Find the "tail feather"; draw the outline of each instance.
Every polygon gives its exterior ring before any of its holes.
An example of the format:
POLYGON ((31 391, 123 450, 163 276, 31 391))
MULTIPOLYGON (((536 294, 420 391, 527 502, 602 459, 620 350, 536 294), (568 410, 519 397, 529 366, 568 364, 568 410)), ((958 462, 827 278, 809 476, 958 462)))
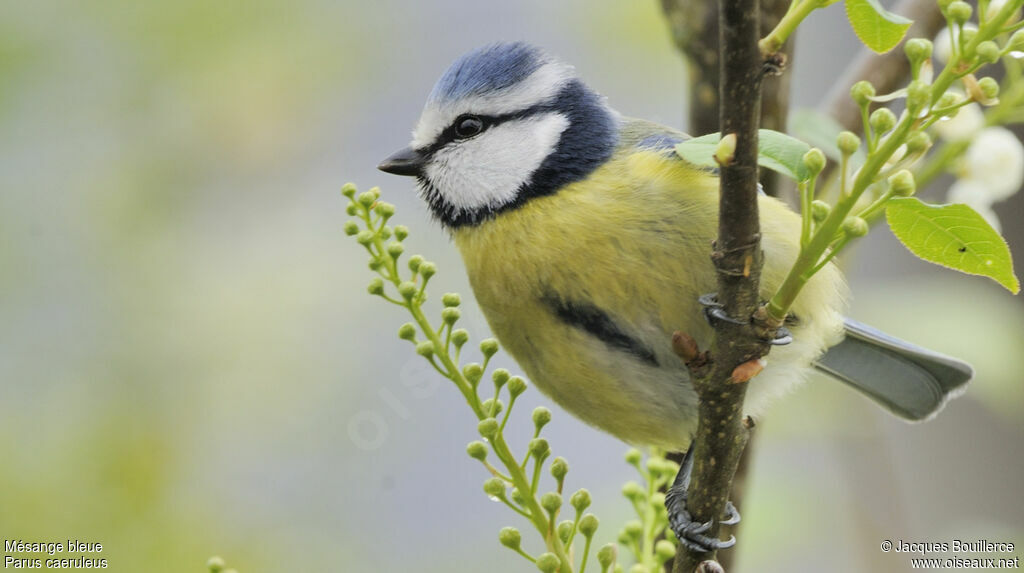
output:
POLYGON ((949 399, 960 394, 974 375, 972 367, 964 362, 887 335, 866 325, 847 319, 845 323, 845 339, 829 349, 815 364, 816 368, 835 377, 868 396, 898 416, 913 421, 925 420, 938 413, 949 399))

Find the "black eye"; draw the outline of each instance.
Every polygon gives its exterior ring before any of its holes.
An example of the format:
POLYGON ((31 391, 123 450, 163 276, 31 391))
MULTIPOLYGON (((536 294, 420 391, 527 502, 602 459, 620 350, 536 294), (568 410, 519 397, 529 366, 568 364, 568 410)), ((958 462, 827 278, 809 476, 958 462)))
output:
POLYGON ((484 125, 482 119, 476 116, 466 115, 457 119, 455 123, 455 134, 458 138, 463 139, 471 137, 476 135, 483 131, 484 125))

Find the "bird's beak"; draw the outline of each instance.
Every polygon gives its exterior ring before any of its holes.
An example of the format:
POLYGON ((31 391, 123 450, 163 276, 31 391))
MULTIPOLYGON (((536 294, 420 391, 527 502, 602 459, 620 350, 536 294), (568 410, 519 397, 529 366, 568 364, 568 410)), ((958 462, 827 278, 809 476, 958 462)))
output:
POLYGON ((418 176, 422 174, 424 165, 424 156, 419 152, 411 148, 405 148, 393 154, 385 159, 378 165, 378 169, 385 172, 397 175, 406 176, 418 176))

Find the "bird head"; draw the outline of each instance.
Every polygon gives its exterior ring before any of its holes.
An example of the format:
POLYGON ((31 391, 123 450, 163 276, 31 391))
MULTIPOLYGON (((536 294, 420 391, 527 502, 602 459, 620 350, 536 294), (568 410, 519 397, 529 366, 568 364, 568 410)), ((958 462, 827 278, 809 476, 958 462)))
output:
POLYGON ((535 198, 556 192, 567 184, 584 178, 612 155, 617 140, 618 116, 601 97, 578 80, 572 67, 558 61, 534 46, 519 42, 493 44, 472 51, 455 61, 435 84, 413 133, 411 145, 385 159, 378 167, 388 173, 417 177, 420 193, 437 219, 450 228, 477 224, 535 198))

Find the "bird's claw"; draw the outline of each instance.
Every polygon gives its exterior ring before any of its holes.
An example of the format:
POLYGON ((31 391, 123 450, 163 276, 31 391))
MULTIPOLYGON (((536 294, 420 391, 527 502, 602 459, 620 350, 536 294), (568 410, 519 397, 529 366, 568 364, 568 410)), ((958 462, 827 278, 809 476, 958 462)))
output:
MULTIPOLYGON (((737 542, 734 536, 724 541, 705 535, 714 524, 714 520, 699 523, 694 521, 686 506, 687 495, 693 464, 693 444, 691 444, 683 459, 678 473, 666 496, 666 507, 668 511, 669 524, 681 544, 689 550, 706 553, 731 547, 737 542)), ((725 519, 719 522, 723 525, 732 525, 740 522, 740 516, 732 502, 727 502, 725 509, 725 519)))
MULTIPOLYGON (((698 301, 704 308, 705 320, 714 327, 717 322, 725 322, 736 325, 745 325, 751 322, 748 320, 742 320, 729 316, 725 311, 722 304, 717 299, 717 293, 707 293, 699 297, 698 301)), ((775 330, 774 337, 767 343, 777 346, 789 345, 793 340, 791 332, 785 326, 780 326, 775 330)))
POLYGON ((731 317, 726 313, 722 305, 717 299, 717 293, 707 293, 699 297, 698 301, 704 308, 705 319, 713 326, 718 322, 725 322, 738 325, 743 325, 749 322, 731 317))

